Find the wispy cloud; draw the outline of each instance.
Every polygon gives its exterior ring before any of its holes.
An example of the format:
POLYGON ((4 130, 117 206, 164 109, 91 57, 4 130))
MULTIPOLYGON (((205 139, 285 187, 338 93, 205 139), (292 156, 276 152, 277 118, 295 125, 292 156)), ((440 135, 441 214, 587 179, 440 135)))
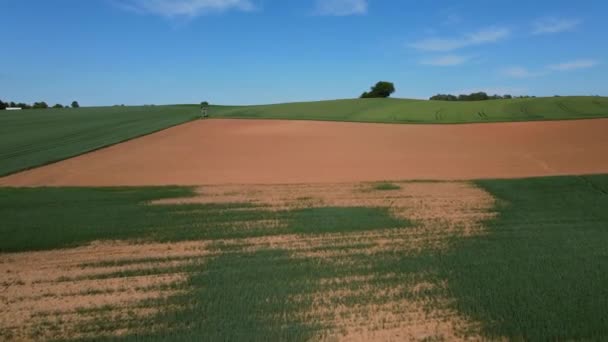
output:
POLYGON ((345 16, 366 14, 368 9, 368 4, 367 0, 316 0, 316 12, 318 15, 339 16, 345 16))
POLYGON ((419 41, 409 45, 413 48, 424 51, 434 51, 443 52, 456 50, 471 46, 473 46, 496 42, 506 38, 511 34, 510 30, 506 28, 487 28, 464 36, 456 38, 432 38, 419 41))
POLYGON ((547 75, 556 72, 562 72, 590 68, 599 64, 598 60, 588 59, 582 59, 556 64, 548 65, 537 71, 532 71, 527 68, 519 66, 515 66, 503 69, 499 72, 504 76, 511 78, 521 78, 519 79, 541 76, 547 75))
POLYGON ((506 68, 500 71, 502 75, 512 78, 520 78, 520 79, 540 76, 544 74, 541 72, 534 72, 524 67, 518 66, 514 66, 512 67, 506 68))
POLYGON ((176 17, 189 17, 191 18, 214 12, 221 12, 231 10, 250 11, 256 8, 250 0, 115 0, 114 3, 121 8, 139 13, 158 15, 171 18, 176 17))
POLYGON ((456 66, 461 65, 465 63, 471 59, 471 58, 467 56, 453 55, 446 55, 443 56, 426 59, 420 61, 420 64, 434 66, 441 66, 445 67, 450 66, 456 66))
POLYGON ((595 66, 599 64, 599 62, 595 60, 591 59, 579 59, 581 60, 576 60, 562 63, 558 64, 550 65, 548 68, 552 70, 559 71, 568 71, 582 69, 590 68, 595 66))
POLYGON ((582 23, 582 21, 578 19, 551 18, 544 18, 536 21, 533 25, 533 29, 532 33, 537 35, 544 34, 549 34, 558 33, 566 31, 570 31, 574 29, 582 23))

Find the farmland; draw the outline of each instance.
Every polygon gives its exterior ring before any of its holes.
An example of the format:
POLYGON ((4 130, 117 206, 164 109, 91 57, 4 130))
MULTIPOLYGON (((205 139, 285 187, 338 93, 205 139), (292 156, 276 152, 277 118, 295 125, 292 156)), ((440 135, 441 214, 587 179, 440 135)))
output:
MULTIPOLYGON (((120 340, 129 341, 196 340, 313 341, 360 340, 603 340, 608 338, 608 249, 608 159, 608 122, 601 112, 603 98, 511 99, 536 107, 534 117, 511 116, 510 123, 487 123, 469 109, 468 114, 425 119, 433 123, 457 121, 459 125, 389 125, 392 111, 414 102, 406 100, 364 100, 376 107, 363 110, 361 100, 271 106, 252 117, 251 107, 212 107, 213 119, 193 121, 199 106, 127 107, 28 111, 3 117, 2 171, 9 176, 0 177, 0 340, 120 340), (383 123, 365 123, 277 120, 288 110, 287 118, 367 121, 376 111, 390 114, 374 118, 383 123), (318 106, 328 106, 334 114, 325 116, 318 106), (558 112, 548 107, 572 108, 577 110, 558 112), (541 118, 582 120, 537 121, 541 118), (587 107, 581 102, 598 100, 587 107)), ((423 105, 484 106, 488 122, 509 116, 507 101, 497 100, 482 104, 427 102, 423 105)), ((416 121, 417 110, 400 114, 416 121)))
POLYGON ((556 120, 608 117, 608 97, 552 97, 550 98, 529 98, 501 100, 462 102, 436 101, 400 99, 358 99, 251 106, 221 106, 213 108, 214 117, 237 118, 317 120, 389 123, 452 123, 503 122, 545 120, 556 120))
POLYGON ((589 176, 467 182, 398 182, 307 185, 215 186, 196 187, 0 189, 0 212, 3 218, 0 263, 5 291, 1 294, 7 308, 0 321, 2 338, 110 338, 118 335, 125 340, 161 340, 165 338, 229 340, 385 339, 454 339, 472 337, 523 339, 606 339, 606 266, 608 176, 589 176))
POLYGON ((160 185, 247 184, 326 183, 395 180, 471 180, 485 178, 515 178, 556 175, 608 173, 608 159, 604 158, 608 150, 608 119, 449 125, 401 125, 283 120, 210 119, 191 122, 147 136, 47 166, 0 178, 0 185, 11 186, 137 186, 160 185))
MULTIPOLYGON (((167 128, 194 119, 199 113, 198 105, 177 105, 173 106, 111 107, 97 107, 73 109, 57 109, 21 111, 17 113, 0 112, 0 176, 61 160, 167 128)), ((505 122, 576 119, 608 117, 608 97, 555 97, 469 102, 455 102, 396 99, 369 99, 343 100, 252 106, 211 106, 211 116, 217 118, 283 119, 391 123, 460 123, 505 122)))
POLYGON ((114 144, 185 122, 194 118, 198 112, 196 107, 188 106, 147 106, 143 107, 102 107, 96 108, 29 110, 14 112, 0 111, 0 176, 64 159, 114 144))

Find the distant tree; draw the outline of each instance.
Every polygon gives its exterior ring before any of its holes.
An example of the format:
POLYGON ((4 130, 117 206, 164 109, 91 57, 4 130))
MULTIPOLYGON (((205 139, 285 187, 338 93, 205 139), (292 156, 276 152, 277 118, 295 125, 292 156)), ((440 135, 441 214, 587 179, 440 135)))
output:
POLYGON ((390 82, 381 81, 375 84, 371 89, 370 92, 364 92, 359 98, 388 98, 391 94, 395 92, 394 84, 390 82))
POLYGON ((4 101, 0 100, 0 110, 4 110, 8 107, 8 103, 2 102, 4 101))
POLYGON ((488 95, 484 92, 476 92, 478 93, 473 93, 468 96, 470 102, 471 101, 482 101, 490 99, 488 95))
POLYGON ((42 101, 43 102, 35 102, 32 108, 35 109, 46 109, 48 108, 48 104, 46 102, 42 101))
POLYGON ((9 107, 18 107, 18 106, 15 102, 11 101, 9 107))
POLYGON ((18 107, 25 110, 26 109, 31 109, 31 106, 27 104, 23 103, 18 103, 13 107, 18 107))
POLYGON ((79 108, 80 106, 78 102, 77 101, 73 101, 71 105, 72 108, 79 108))
POLYGON ((209 106, 209 102, 208 101, 204 101, 199 105, 204 106, 209 106))
POLYGON ((64 106, 60 104, 56 104, 52 107, 55 108, 60 108, 58 109, 64 108, 64 106))
POLYGON ((446 101, 458 101, 458 97, 448 94, 439 94, 437 95, 433 96, 429 99, 431 100, 446 101))
POLYGON ((512 95, 506 94, 508 95, 504 95, 503 98, 506 99, 512 99, 513 98, 512 95))

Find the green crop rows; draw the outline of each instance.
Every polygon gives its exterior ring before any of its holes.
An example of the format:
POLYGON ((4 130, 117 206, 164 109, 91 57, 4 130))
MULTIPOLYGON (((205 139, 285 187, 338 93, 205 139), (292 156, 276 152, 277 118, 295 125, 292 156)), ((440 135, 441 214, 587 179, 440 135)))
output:
POLYGON ((469 102, 459 102, 393 99, 358 99, 251 106, 221 106, 213 108, 212 116, 230 118, 281 119, 319 120, 389 123, 463 123, 550 120, 608 117, 608 97, 554 97, 552 98, 534 98, 469 102))
POLYGON ((0 111, 0 176, 61 160, 150 133, 191 120, 196 117, 198 110, 196 106, 147 106, 143 107, 110 107, 67 109, 27 110, 15 112, 0 111))
MULTIPOLYGON (((191 264, 171 269, 146 270, 145 273, 189 272, 190 280, 178 288, 187 292, 167 299, 160 304, 183 309, 165 311, 144 319, 118 322, 100 318, 98 322, 81 327, 84 332, 101 334, 111 328, 149 327, 149 331, 123 336, 121 340, 162 340, 168 338, 182 340, 305 340, 317 337, 330 323, 323 314, 312 311, 314 293, 324 289, 355 290, 360 284, 321 284, 321 279, 373 276, 367 285, 380 289, 397 288, 419 276, 427 281, 446 280, 447 288, 431 290, 418 294, 430 299, 443 295, 454 300, 449 304, 456 312, 481 324, 479 333, 488 338, 503 337, 518 340, 604 340, 608 335, 608 176, 587 176, 505 180, 484 180, 475 183, 496 197, 496 217, 485 222, 485 233, 474 236, 452 237, 446 250, 429 249, 414 253, 396 250, 377 251, 373 254, 349 253, 329 259, 295 258, 286 250, 265 248, 249 249, 243 239, 272 237, 282 234, 299 234, 302 239, 381 230, 409 230, 415 223, 392 217, 387 208, 339 207, 274 210, 246 203, 220 204, 147 205, 152 200, 192 196, 192 189, 175 187, 149 188, 78 188, 0 189, 0 248, 2 252, 40 250, 80 245, 96 240, 124 239, 161 241, 206 240, 213 242, 213 248, 221 253, 202 264, 191 264), (266 222, 279 219, 287 224, 281 227, 246 226, 246 222, 266 222), (232 238, 241 243, 226 243, 232 238)), ((359 307, 370 303, 379 305, 390 298, 369 294, 326 300, 324 307, 359 307)), ((366 239, 347 239, 347 244, 319 246, 315 252, 332 253, 365 249, 366 239)), ((409 300, 412 294, 396 292, 391 299, 409 300)), ((144 271, 131 271, 116 276, 132 276, 144 271)))

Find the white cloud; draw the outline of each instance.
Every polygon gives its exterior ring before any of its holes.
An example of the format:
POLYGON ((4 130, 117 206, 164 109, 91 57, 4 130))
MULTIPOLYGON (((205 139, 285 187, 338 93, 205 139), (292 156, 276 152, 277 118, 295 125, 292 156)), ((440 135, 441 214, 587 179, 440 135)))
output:
POLYGON ((577 19, 550 18, 544 18, 536 21, 533 25, 533 31, 532 33, 537 35, 542 34, 549 34, 556 33, 573 30, 583 22, 577 19))
POLYGON ((451 55, 442 56, 428 59, 426 59, 419 62, 424 65, 439 66, 454 66, 461 65, 465 63, 471 59, 467 56, 451 55))
POLYGON ((599 64, 599 62, 595 60, 589 59, 581 59, 578 60, 551 65, 548 68, 552 70, 559 71, 569 71, 573 70, 590 68, 595 66, 599 64))
POLYGON ((501 71, 502 75, 512 78, 527 78, 539 76, 543 75, 543 73, 541 72, 533 72, 524 67, 519 66, 515 66, 513 67, 506 68, 501 71))
POLYGON ((316 13, 320 15, 341 16, 359 15, 367 13, 368 8, 368 4, 367 0, 316 0, 316 13))
POLYGON ((221 12, 229 10, 252 11, 255 7, 250 0, 119 0, 115 2, 119 7, 140 13, 146 13, 168 17, 194 17, 213 12, 221 12))
POLYGON ((507 68, 501 70, 501 74, 507 77, 514 78, 527 78, 547 75, 553 72, 561 72, 575 70, 580 69, 584 69, 593 67, 599 64, 599 62, 595 60, 589 59, 582 59, 558 64, 548 65, 543 69, 539 71, 531 71, 524 67, 519 66, 515 66, 507 68))
POLYGON ((451 51, 471 46, 481 45, 488 43, 493 43, 506 38, 510 35, 510 30, 506 28, 488 28, 457 38, 432 38, 416 42, 410 45, 412 47, 419 50, 428 51, 451 51))

